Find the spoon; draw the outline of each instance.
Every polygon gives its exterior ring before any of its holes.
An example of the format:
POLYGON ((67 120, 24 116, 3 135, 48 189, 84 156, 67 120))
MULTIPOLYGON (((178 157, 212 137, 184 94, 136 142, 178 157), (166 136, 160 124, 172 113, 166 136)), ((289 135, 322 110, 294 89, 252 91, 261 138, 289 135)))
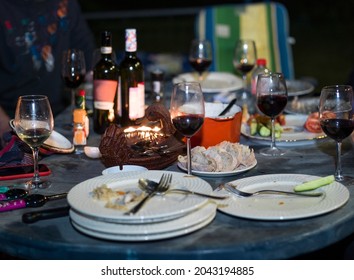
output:
POLYGON ((222 116, 226 114, 232 107, 236 102, 237 100, 237 98, 235 98, 230 101, 230 102, 225 108, 218 116, 222 116))
MULTIPOLYGON (((185 189, 169 189, 164 192, 158 192, 155 194, 159 195, 163 195, 167 193, 173 192, 177 192, 181 193, 190 194, 201 196, 214 199, 225 199, 229 197, 227 196, 216 196, 198 192, 193 191, 185 189)), ((143 190, 149 192, 155 189, 156 189, 156 185, 159 184, 151 180, 143 178, 142 178, 138 180, 139 184, 139 187, 143 190)))

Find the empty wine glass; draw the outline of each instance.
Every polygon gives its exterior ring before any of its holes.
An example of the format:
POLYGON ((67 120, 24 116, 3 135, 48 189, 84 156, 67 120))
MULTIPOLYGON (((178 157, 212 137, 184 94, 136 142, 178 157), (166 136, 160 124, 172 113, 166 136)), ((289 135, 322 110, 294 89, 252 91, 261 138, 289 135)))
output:
POLYGON ((203 79, 203 74, 210 66, 212 62, 212 49, 210 41, 206 40, 193 39, 191 43, 189 55, 189 62, 192 67, 198 72, 199 76, 198 75, 200 83, 203 79))
POLYGON ((282 112, 285 107, 287 103, 287 89, 285 80, 283 74, 279 73, 272 73, 270 74, 260 74, 258 77, 256 89, 256 103, 258 108, 262 113, 271 118, 271 146, 268 148, 264 148, 260 150, 260 154, 267 156, 279 156, 284 154, 286 152, 276 147, 275 140, 275 118, 282 112))
POLYGON ((192 166, 191 163, 191 147, 190 138, 202 127, 204 120, 205 112, 205 108, 203 95, 200 83, 196 82, 182 82, 174 85, 172 94, 171 99, 170 109, 171 119, 173 124, 177 130, 179 132, 186 137, 187 143, 187 171, 190 176, 191 173, 192 166))
POLYGON ((330 86, 325 86, 321 91, 319 107, 320 118, 320 122, 322 129, 326 135, 336 141, 336 167, 334 176, 335 176, 336 181, 342 182, 354 179, 353 177, 343 176, 341 166, 341 152, 342 140, 350 136, 353 131, 354 126, 353 107, 353 90, 351 86, 347 85, 332 85, 330 86))
POLYGON ((39 175, 38 164, 38 158, 39 148, 50 135, 53 129, 54 123, 51 107, 47 96, 41 95, 29 95, 25 96, 20 96, 17 103, 14 121, 14 127, 17 134, 22 141, 29 145, 33 153, 34 167, 34 175, 31 181, 27 182, 26 184, 29 189, 42 188, 46 188, 50 186, 52 182, 42 180, 39 175))
POLYGON ((235 69, 242 74, 243 88, 242 87, 241 99, 240 102, 245 103, 247 99, 249 99, 250 94, 247 90, 247 75, 254 67, 256 63, 257 58, 256 45, 254 41, 245 39, 246 40, 241 40, 237 41, 233 60, 233 64, 235 69))

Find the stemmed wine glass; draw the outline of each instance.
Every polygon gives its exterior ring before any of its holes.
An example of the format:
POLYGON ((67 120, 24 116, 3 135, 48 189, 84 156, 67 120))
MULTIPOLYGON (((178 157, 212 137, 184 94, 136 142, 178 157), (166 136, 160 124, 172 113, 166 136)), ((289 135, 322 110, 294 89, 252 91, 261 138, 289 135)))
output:
POLYGON ((246 40, 239 40, 236 45, 235 50, 233 61, 234 68, 242 74, 243 86, 241 97, 242 101, 243 100, 247 99, 248 95, 247 86, 247 75, 254 67, 256 63, 257 58, 256 45, 254 41, 245 39, 246 40))
POLYGON ((325 134, 336 141, 336 161, 335 180, 340 182, 354 179, 354 178, 342 175, 341 164, 341 149, 342 141, 352 133, 354 128, 353 105, 353 90, 351 86, 347 85, 332 85, 330 86, 325 86, 321 91, 319 107, 320 121, 321 127, 325 134))
POLYGON ((85 78, 86 72, 86 67, 84 54, 82 50, 76 49, 69 49, 63 52, 62 61, 62 77, 67 88, 69 88, 71 93, 71 102, 70 100, 71 112, 75 106, 75 93, 77 88, 81 85, 85 78))
POLYGON ((39 175, 38 164, 38 157, 39 149, 42 144, 50 135, 53 129, 54 121, 50 104, 47 96, 41 95, 27 95, 25 96, 20 96, 17 103, 14 121, 14 127, 16 132, 20 139, 30 146, 33 153, 34 167, 34 175, 31 181, 27 182, 26 184, 29 189, 42 188, 46 188, 50 186, 52 182, 42 180, 39 175))
POLYGON ((193 39, 191 43, 189 54, 189 62, 192 67, 198 72, 199 76, 199 82, 203 81, 203 74, 210 66, 212 62, 212 49, 210 41, 206 40, 193 39))
POLYGON ((267 156, 279 156, 285 154, 284 151, 276 147, 275 140, 275 119, 284 109, 287 103, 287 89, 285 79, 282 73, 271 73, 269 74, 260 74, 258 77, 256 89, 256 103, 258 108, 262 113, 271 118, 271 146, 268 148, 264 148, 260 150, 260 154, 267 156))
POLYGON ((171 99, 170 109, 171 119, 173 124, 177 130, 179 132, 186 137, 187 143, 187 169, 188 175, 191 175, 191 171, 192 167, 191 162, 191 147, 190 138, 200 129, 204 122, 205 110, 204 99, 200 83, 196 82, 182 82, 174 85, 172 94, 171 99))

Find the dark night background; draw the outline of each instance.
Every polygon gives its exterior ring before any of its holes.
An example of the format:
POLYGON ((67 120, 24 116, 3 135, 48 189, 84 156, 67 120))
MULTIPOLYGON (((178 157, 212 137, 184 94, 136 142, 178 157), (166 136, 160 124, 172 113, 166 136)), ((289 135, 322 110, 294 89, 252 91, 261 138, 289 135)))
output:
MULTIPOLYGON (((290 34, 296 41, 292 48, 294 60, 296 78, 309 77, 316 77, 318 84, 317 90, 326 85, 340 83, 346 83, 350 72, 354 64, 354 21, 353 17, 354 5, 352 1, 339 0, 335 1, 320 1, 298 0, 296 1, 278 1, 287 7, 290 20, 290 34)), ((98 41, 100 32, 104 29, 110 29, 114 35, 114 47, 121 52, 124 48, 124 28, 129 27, 135 27, 138 31, 138 43, 139 51, 158 53, 186 53, 190 41, 194 35, 194 16, 193 11, 200 7, 207 5, 229 3, 242 3, 261 2, 257 1, 203 0, 205 1, 191 0, 185 5, 184 1, 172 0, 166 1, 116 0, 79 0, 83 11, 98 41)))

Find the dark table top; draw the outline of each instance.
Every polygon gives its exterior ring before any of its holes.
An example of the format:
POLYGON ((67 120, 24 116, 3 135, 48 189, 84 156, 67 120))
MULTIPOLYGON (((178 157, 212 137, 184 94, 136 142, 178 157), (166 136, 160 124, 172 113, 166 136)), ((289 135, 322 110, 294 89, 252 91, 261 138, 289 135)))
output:
MULTIPOLYGON (((37 259, 289 259, 324 248, 341 240, 354 233, 354 187, 349 187, 350 199, 344 206, 337 210, 317 217, 288 221, 262 221, 239 218, 218 212, 214 220, 204 228, 186 235, 159 241, 135 242, 123 242, 103 240, 87 236, 75 230, 71 224, 69 216, 53 219, 40 221, 32 224, 24 224, 21 219, 23 213, 39 209, 24 209, 0 213, 0 228, 1 252, 20 258, 37 259)), ((241 143, 247 144, 255 149, 258 163, 254 169, 236 176, 213 178, 204 178, 214 189, 219 183, 257 175, 283 173, 292 173, 322 176, 334 173, 334 161, 335 149, 334 142, 330 140, 323 140, 310 145, 299 145, 295 147, 285 147, 289 152, 284 156, 277 158, 264 157, 257 153, 259 146, 241 137, 241 143)), ((77 184, 85 180, 101 175, 104 166, 99 159, 89 159, 85 155, 67 154, 55 154, 44 158, 41 162, 46 163, 52 171, 50 179, 53 183, 51 188, 39 192, 45 194, 58 193, 68 191, 77 184)), ((354 157, 353 141, 350 137, 344 142, 342 160, 344 173, 353 175, 354 157)), ((66 199, 46 203, 41 209, 48 209, 67 205, 66 199)), ((88 144, 97 146, 101 136, 91 133, 88 144)), ((63 130, 58 126, 54 129, 71 139, 71 132, 63 130)), ((174 163, 165 170, 181 172, 174 163)), ((1 183, 14 183, 10 181, 1 183)))

